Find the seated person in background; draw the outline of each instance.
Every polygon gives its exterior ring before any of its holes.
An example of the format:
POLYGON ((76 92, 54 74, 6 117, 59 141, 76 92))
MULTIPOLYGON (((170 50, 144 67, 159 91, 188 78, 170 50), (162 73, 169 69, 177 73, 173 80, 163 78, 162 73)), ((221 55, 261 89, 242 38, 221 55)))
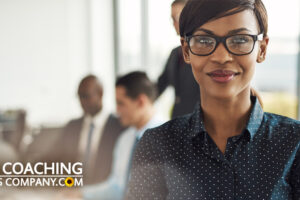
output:
POLYGON ((66 126, 59 139, 56 147, 59 152, 55 151, 56 156, 54 158, 64 162, 83 162, 83 178, 84 184, 98 183, 107 179, 111 171, 112 164, 113 150, 118 137, 123 130, 123 128, 120 124, 117 118, 107 112, 103 107, 102 103, 103 87, 95 75, 89 75, 81 80, 78 90, 78 94, 82 108, 84 112, 84 115, 78 119, 71 120, 66 126))
POLYGON ((118 140, 114 152, 112 173, 110 175, 108 180, 100 184, 88 186, 82 189, 82 195, 84 199, 94 199, 117 200, 122 199, 129 177, 129 171, 131 163, 131 158, 137 142, 142 136, 146 129, 155 127, 162 124, 164 120, 155 114, 154 106, 153 103, 156 97, 156 91, 155 86, 148 78, 144 72, 133 72, 119 78, 116 83, 116 91, 117 113, 119 114, 122 125, 130 127, 124 131, 118 140))

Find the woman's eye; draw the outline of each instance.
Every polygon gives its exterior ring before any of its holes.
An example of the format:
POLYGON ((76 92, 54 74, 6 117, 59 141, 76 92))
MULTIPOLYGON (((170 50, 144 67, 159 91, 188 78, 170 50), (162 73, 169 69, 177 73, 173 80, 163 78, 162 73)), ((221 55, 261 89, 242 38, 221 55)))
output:
POLYGON ((203 45, 204 45, 208 46, 213 45, 214 42, 210 39, 208 38, 199 38, 196 40, 198 44, 203 45))
POLYGON ((200 43, 208 43, 206 44, 210 43, 210 41, 205 39, 201 39, 197 41, 200 43))
POLYGON ((235 44, 241 44, 248 43, 249 42, 249 38, 245 37, 234 37, 236 38, 232 38, 230 41, 230 43, 235 44))

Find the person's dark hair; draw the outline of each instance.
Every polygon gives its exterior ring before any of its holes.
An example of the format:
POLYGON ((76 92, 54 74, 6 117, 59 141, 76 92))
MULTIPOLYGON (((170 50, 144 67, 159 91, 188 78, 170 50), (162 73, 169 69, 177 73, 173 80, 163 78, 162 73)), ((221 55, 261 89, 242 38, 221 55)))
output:
POLYGON ((136 71, 127 74, 118 78, 117 79, 116 83, 116 87, 121 86, 122 86, 126 89, 126 93, 130 98, 135 99, 141 94, 145 94, 152 102, 154 102, 157 96, 157 90, 155 84, 150 81, 146 74, 146 73, 140 71, 136 71))
POLYGON ((268 31, 268 21, 267 12, 263 3, 261 0, 189 0, 186 4, 181 13, 179 22, 180 32, 180 36, 183 37, 192 35, 195 30, 199 27, 211 20, 234 14, 246 10, 252 10, 257 18, 260 30, 260 33, 264 33, 264 36, 266 36, 268 31))
POLYGON ((171 5, 172 6, 177 4, 181 4, 185 5, 187 1, 188 0, 174 0, 171 5))
POLYGON ((89 81, 95 81, 97 84, 99 92, 102 92, 103 90, 102 84, 98 78, 98 77, 92 74, 90 74, 86 76, 80 81, 78 88, 78 92, 79 92, 79 88, 84 84, 89 81))

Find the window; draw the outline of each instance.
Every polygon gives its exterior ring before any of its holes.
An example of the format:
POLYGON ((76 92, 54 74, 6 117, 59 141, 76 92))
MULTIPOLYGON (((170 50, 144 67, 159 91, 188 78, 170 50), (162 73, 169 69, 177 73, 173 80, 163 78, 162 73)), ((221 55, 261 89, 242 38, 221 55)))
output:
POLYGON ((300 18, 299 16, 300 6, 299 1, 288 0, 283 3, 279 0, 275 0, 271 1, 264 1, 269 15, 269 33, 270 40, 266 60, 261 64, 257 65, 255 78, 252 84, 258 89, 262 96, 264 104, 264 110, 294 118, 297 118, 297 65, 297 60, 299 48, 298 42, 300 18))

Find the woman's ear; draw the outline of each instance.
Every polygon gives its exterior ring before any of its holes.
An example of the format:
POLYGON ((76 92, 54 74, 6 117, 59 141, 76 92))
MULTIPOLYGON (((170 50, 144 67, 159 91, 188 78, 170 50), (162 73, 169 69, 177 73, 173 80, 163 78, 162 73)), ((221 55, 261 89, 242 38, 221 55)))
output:
POLYGON ((259 51, 257 57, 257 61, 258 63, 262 63, 265 59, 267 50, 268 42, 269 42, 269 38, 268 36, 264 36, 263 40, 260 42, 259 51))
POLYGON ((181 43, 182 51, 184 59, 187 64, 190 64, 190 61, 189 48, 187 43, 183 37, 181 37, 180 41, 181 43))

